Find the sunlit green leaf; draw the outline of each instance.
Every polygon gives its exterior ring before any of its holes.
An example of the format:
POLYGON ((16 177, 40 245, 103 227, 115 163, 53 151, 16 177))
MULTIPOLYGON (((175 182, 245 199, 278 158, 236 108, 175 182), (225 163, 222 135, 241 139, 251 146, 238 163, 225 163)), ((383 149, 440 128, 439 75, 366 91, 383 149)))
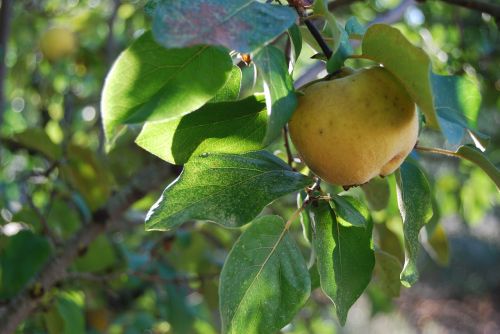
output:
POLYGON ((311 284, 306 264, 298 247, 285 229, 285 225, 281 217, 273 216, 264 216, 254 221, 243 233, 233 247, 224 265, 220 280, 220 305, 223 333, 272 333, 276 332, 289 323, 308 298, 310 293, 311 284))
POLYGON ((103 123, 108 142, 112 141, 117 132, 120 125, 128 123, 136 123, 148 120, 161 120, 177 117, 188 113, 199 108, 213 97, 229 78, 232 66, 231 58, 226 50, 215 47, 202 46, 185 49, 179 49, 167 50, 154 42, 152 35, 148 32, 139 38, 119 56, 108 75, 103 90, 101 104, 103 123))
POLYGON ((186 164, 181 176, 166 188, 162 196, 149 212, 146 221, 146 229, 151 230, 166 230, 171 229, 191 219, 207 220, 212 221, 227 227, 235 227, 244 225, 256 217, 264 207, 272 201, 286 194, 300 189, 313 182, 310 178, 294 171, 280 159, 265 151, 259 151, 240 155, 217 153, 203 153, 199 156, 191 158, 186 164))
POLYGON ((237 66, 233 66, 228 80, 226 82, 223 87, 219 89, 216 94, 208 103, 228 102, 237 100, 240 94, 241 87, 242 83, 242 73, 241 69, 237 66))
POLYGON ((137 144, 151 153, 173 164, 184 164, 192 156, 198 155, 204 152, 240 153, 257 150, 261 148, 266 129, 267 115, 264 103, 261 98, 253 96, 243 100, 232 102, 211 103, 204 106, 200 109, 181 118, 159 122, 147 122, 136 140, 137 144))

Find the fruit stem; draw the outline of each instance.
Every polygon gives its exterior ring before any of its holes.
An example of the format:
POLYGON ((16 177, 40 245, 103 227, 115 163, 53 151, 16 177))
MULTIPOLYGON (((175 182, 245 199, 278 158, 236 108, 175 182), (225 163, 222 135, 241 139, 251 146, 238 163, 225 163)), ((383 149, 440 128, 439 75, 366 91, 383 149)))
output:
POLYGON ((461 156, 455 152, 448 150, 437 148, 427 147, 419 146, 415 146, 415 149, 419 151, 426 152, 428 152, 448 156, 461 158, 461 156))

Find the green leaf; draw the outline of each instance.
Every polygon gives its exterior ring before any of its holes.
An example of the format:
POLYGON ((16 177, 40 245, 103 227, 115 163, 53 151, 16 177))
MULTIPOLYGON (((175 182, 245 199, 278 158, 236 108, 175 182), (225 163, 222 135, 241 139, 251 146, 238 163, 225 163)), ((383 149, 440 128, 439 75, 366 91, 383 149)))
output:
POLYGON ((256 217, 264 207, 272 201, 284 195, 298 190, 312 183, 312 179, 294 171, 280 159, 265 151, 259 151, 240 155, 217 153, 204 153, 197 157, 192 157, 186 164, 181 176, 166 188, 161 197, 151 209, 146 218, 146 230, 169 230, 191 219, 208 220, 227 227, 236 227, 244 225, 256 217))
MULTIPOLYGON (((434 98, 434 105, 444 134, 449 142, 454 145, 460 144, 467 133, 474 132, 477 139, 485 136, 474 129, 481 102, 481 95, 477 84, 471 79, 466 76, 443 76, 432 73, 431 80, 434 98)), ((485 146, 486 142, 480 142, 479 146, 485 146)))
POLYGON ((398 202, 399 208, 403 222, 403 228, 405 252, 405 262, 403 270, 401 273, 401 281, 404 286, 409 287, 415 283, 418 279, 418 272, 416 264, 419 246, 419 232, 431 218, 433 213, 430 186, 423 171, 413 162, 407 159, 401 166, 396 175, 398 196, 398 202))
POLYGON ((117 260, 117 256, 116 251, 108 238, 104 235, 100 235, 89 245, 87 250, 83 256, 79 258, 74 262, 74 266, 77 271, 84 272, 101 272, 111 267, 115 264, 117 260))
POLYGON ((428 55, 421 49, 411 44, 402 34, 398 29, 382 24, 375 24, 368 28, 364 36, 362 43, 362 49, 363 55, 381 64, 397 78, 401 81, 416 104, 420 107, 426 118, 427 125, 435 129, 441 129, 434 108, 430 77, 431 69, 431 64, 428 55))
POLYGON ((337 71, 344 66, 345 60, 354 53, 347 34, 344 30, 340 37, 340 42, 339 46, 337 50, 329 60, 328 58, 326 67, 329 74, 331 74, 337 71))
POLYGON ((437 263, 442 266, 446 266, 449 264, 450 256, 450 251, 448 239, 445 231, 442 225, 438 223, 432 231, 427 231, 427 237, 424 244, 426 250, 433 259, 437 263))
POLYGON ((71 184, 73 188, 77 190, 84 198, 86 203, 91 210, 95 210, 102 206, 109 198, 111 191, 111 177, 106 164, 94 151, 87 147, 70 144, 68 147, 66 159, 60 166, 61 173, 64 179, 71 184))
POLYGON ((233 66, 230 74, 229 78, 224 85, 208 103, 213 103, 234 101, 238 100, 240 93, 242 81, 242 73, 241 69, 237 66, 233 66))
POLYGON ((224 265, 220 279, 220 307, 223 333, 275 333, 290 322, 309 297, 311 284, 309 275, 305 261, 299 249, 285 228, 285 224, 281 218, 276 216, 264 216, 254 221, 243 233, 233 247, 224 265))
POLYGON ((460 146, 456 153, 457 155, 462 158, 474 163, 484 171, 491 179, 495 184, 498 190, 500 187, 500 172, 498 168, 478 149, 472 146, 468 145, 460 146))
POLYGON ((167 50, 154 42, 152 35, 148 32, 139 38, 118 57, 106 79, 103 90, 101 103, 102 115, 105 132, 108 142, 112 141, 116 135, 120 125, 128 123, 137 123, 149 120, 163 120, 180 116, 197 109, 210 100, 227 81, 231 72, 232 64, 231 59, 227 51, 220 48, 204 46, 183 49, 167 50))
POLYGON ((30 128, 10 136, 1 138, 2 142, 7 146, 13 148, 22 148, 32 152, 39 153, 48 159, 54 161, 60 158, 62 154, 62 150, 61 147, 54 143, 43 129, 37 128, 30 128))
MULTIPOLYGON (((165 292, 167 293, 166 304, 164 299, 160 299, 158 305, 160 307, 165 307, 167 312, 167 321, 171 324, 174 333, 194 333, 193 326, 194 324, 196 311, 193 306, 188 301, 189 288, 185 286, 174 284, 165 284, 165 292)), ((180 275, 174 269, 164 264, 160 264, 158 270, 162 279, 169 280, 174 280, 180 275)), ((190 258, 186 256, 185 258, 190 258)))
POLYGON ((297 105, 297 98, 294 92, 293 81, 288 71, 283 52, 272 46, 267 46, 254 56, 253 60, 256 65, 258 70, 258 74, 262 76, 264 81, 264 90, 266 98, 266 102, 269 118, 264 144, 268 144, 280 136, 283 126, 287 123, 294 111, 297 105))
POLYGON ((312 217, 316 230, 313 240, 313 245, 317 258, 317 263, 320 276, 321 287, 335 305, 337 315, 342 325, 346 322, 348 311, 369 284, 374 266, 375 261, 372 240, 372 223, 368 222, 367 227, 346 227, 338 223, 332 209, 328 203, 320 201, 317 206, 311 205, 312 217))
POLYGON ((376 177, 367 183, 361 186, 362 189, 366 197, 368 203, 371 209, 376 210, 382 210, 386 208, 388 204, 390 195, 390 190, 389 185, 386 178, 376 177))
POLYGON ((25 230, 20 232, 9 238, 8 238, 3 250, 0 248, 0 299, 8 299, 16 295, 30 280, 39 270, 47 260, 51 253, 51 248, 46 238, 36 235, 29 231, 25 230))
POLYGON ((353 197, 349 196, 345 196, 333 195, 332 200, 333 208, 339 223, 344 226, 366 227, 367 223, 368 211, 366 207, 363 207, 362 203, 353 197))
POLYGON ((302 48, 302 38, 301 33, 299 27, 295 24, 288 29, 288 35, 289 33, 291 43, 293 47, 293 56, 292 58, 294 63, 294 65, 297 60, 301 52, 302 48))
POLYGON ((325 19, 326 23, 326 29, 330 37, 333 38, 332 54, 335 54, 340 46, 342 35, 345 31, 340 24, 336 21, 335 17, 328 9, 328 1, 320 0, 314 0, 313 10, 314 14, 321 16, 325 19))
POLYGON ((356 18, 357 17, 350 17, 347 21, 345 25, 345 29, 349 37, 358 38, 362 38, 364 34, 365 34, 367 29, 362 25, 359 22, 356 18))
POLYGON ((284 6, 265 4, 252 0, 208 0, 188 1, 166 0, 157 5, 153 21, 153 31, 155 38, 159 43, 168 48, 179 48, 202 44, 221 45, 241 53, 252 53, 268 42, 277 37, 288 29, 297 20, 297 14, 292 8, 284 6))
POLYGON ((381 250, 375 250, 375 259, 374 278, 373 283, 379 287, 383 291, 385 295, 391 298, 399 297, 400 292, 401 284, 399 276, 402 269, 402 265, 396 257, 388 253, 381 250))
MULTIPOLYGON (((403 263, 405 255, 404 256, 403 241, 403 237, 400 238, 396 233, 387 227, 389 222, 387 220, 385 223, 375 224, 375 228, 377 232, 378 247, 383 251, 397 258, 400 263, 403 263)), ((394 220, 398 220, 397 223, 400 221, 395 216, 394 220)), ((396 197, 393 202, 397 202, 396 197)), ((402 236, 402 230, 401 233, 402 236)))
POLYGON ((69 205, 67 201, 60 198, 56 197, 52 199, 52 200, 48 214, 46 219, 50 228, 51 228, 53 232, 62 237, 66 239, 70 237, 77 231, 80 226, 81 221, 81 217, 78 213, 73 206, 69 205))
POLYGON ((44 316, 47 328, 49 334, 82 334, 86 333, 85 327, 84 308, 84 296, 83 292, 70 291, 58 293, 54 304, 44 316))
POLYGON ((264 102, 258 97, 252 96, 241 101, 231 102, 211 103, 192 113, 176 119, 160 122, 147 122, 136 140, 137 144, 151 153, 173 164, 184 164, 193 156, 206 152, 241 153, 257 150, 261 148, 266 129, 267 115, 264 102))

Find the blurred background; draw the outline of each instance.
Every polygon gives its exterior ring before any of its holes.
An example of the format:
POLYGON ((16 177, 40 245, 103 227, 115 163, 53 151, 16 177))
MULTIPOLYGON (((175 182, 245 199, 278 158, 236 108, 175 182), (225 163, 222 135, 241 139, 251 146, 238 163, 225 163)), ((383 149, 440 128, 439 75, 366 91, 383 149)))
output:
MULTIPOLYGON (((13 298, 50 257, 59 254, 65 241, 96 217, 96 211, 133 179, 146 166, 161 166, 160 181, 147 187, 148 195, 130 202, 117 224, 109 228, 87 247, 82 247, 68 275, 52 291, 45 291, 42 302, 17 331, 25 333, 219 333, 217 281, 224 259, 239 233, 206 223, 191 222, 174 232, 145 232, 143 226, 144 215, 166 185, 178 175, 181 168, 162 163, 133 143, 140 128, 132 127, 120 137, 116 145, 109 153, 105 152, 100 121, 99 99, 105 76, 117 55, 150 26, 146 1, 94 0, 3 0, 0 21, 0 38, 7 38, 4 63, 0 68, 0 136, 0 310, 13 298)), ((420 159, 432 181, 435 197, 432 235, 423 235, 419 264, 421 279, 412 289, 386 284, 383 273, 377 272, 367 291, 351 310, 346 327, 340 329, 329 301, 316 289, 307 305, 282 332, 291 333, 500 333, 500 196, 495 186, 481 170, 471 164, 446 157, 422 155, 420 159)), ((463 75, 472 86, 478 86, 482 97, 471 97, 466 86, 463 90, 468 122, 491 139, 486 154, 496 166, 500 166, 500 20, 481 12, 435 0, 418 2, 406 0, 336 0, 329 6, 342 22, 354 15, 363 25, 378 22, 394 24, 415 44, 422 47, 430 56, 436 73, 463 75)), ((395 198, 393 178, 375 180, 363 189, 351 189, 351 194, 369 201, 375 226, 375 243, 398 259, 396 269, 402 264, 401 223, 395 198)), ((322 74, 313 50, 305 46, 294 73, 296 80, 306 82, 322 74)), ((296 199, 290 195, 272 204, 266 211, 289 217, 294 210, 296 199)), ((308 258, 308 247, 297 221, 292 230, 308 258)), ((283 143, 276 143, 271 150, 283 150, 283 143)))

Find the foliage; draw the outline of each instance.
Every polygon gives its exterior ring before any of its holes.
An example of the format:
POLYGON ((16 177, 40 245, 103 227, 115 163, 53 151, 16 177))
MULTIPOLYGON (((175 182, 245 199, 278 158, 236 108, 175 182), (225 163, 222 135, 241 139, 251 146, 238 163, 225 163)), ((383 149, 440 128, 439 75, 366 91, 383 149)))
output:
POLYGON ((156 333, 276 333, 284 327, 291 333, 332 330, 317 325, 325 315, 318 311, 325 299, 331 302, 336 325, 349 326, 348 311, 366 290, 373 306, 399 295, 401 287, 418 282, 420 244, 441 265, 449 263, 451 254, 443 219, 456 214, 472 226, 500 205, 498 111, 498 66, 483 66, 483 62, 500 63, 500 45, 493 18, 472 11, 459 12, 465 27, 457 28, 449 11, 439 1, 410 7, 426 17, 425 27, 408 17, 393 26, 368 22, 391 5, 376 1, 353 3, 340 10, 328 11, 331 2, 318 0, 309 8, 300 7, 301 1, 278 2, 249 0, 227 1, 218 0, 126 2, 101 2, 45 0, 15 2, 10 41, 6 49, 7 103, 0 127, 0 330, 3 323, 2 307, 15 302, 15 296, 31 296, 39 306, 19 327, 20 332, 79 333, 88 332, 131 333, 149 331, 156 333), (331 79, 347 66, 358 68, 380 63, 401 81, 418 107, 422 124, 418 146, 395 174, 346 191, 317 179, 298 159, 288 140, 286 126, 302 94, 298 84, 331 79), (74 249, 74 258, 63 269, 62 279, 45 291, 39 278, 51 259, 58 259, 66 249, 74 249), (71 49, 49 58, 45 33, 55 28, 72 37, 71 49), (312 63, 325 69, 327 78, 310 77, 312 63), (158 171, 164 183, 154 183, 143 192, 141 186, 154 179, 158 171), (150 166, 154 173, 137 179, 150 166), (300 215, 302 229, 294 223, 300 215), (34 52, 32 39, 40 42, 34 52), (116 200, 123 194, 126 204, 116 200))

